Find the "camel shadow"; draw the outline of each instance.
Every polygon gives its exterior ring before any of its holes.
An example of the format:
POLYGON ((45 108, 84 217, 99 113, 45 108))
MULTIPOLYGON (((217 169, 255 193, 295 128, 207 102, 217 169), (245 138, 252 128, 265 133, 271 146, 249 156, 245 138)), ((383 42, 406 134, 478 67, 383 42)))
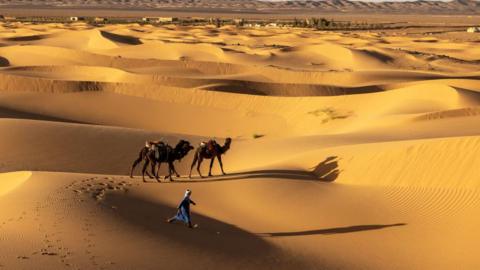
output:
POLYGON ((318 235, 324 235, 341 234, 358 232, 383 229, 386 228, 399 226, 403 226, 408 225, 405 223, 398 223, 394 224, 381 224, 363 225, 359 225, 344 227, 329 228, 325 229, 311 230, 301 231, 287 232, 265 233, 260 233, 261 236, 266 237, 276 237, 295 236, 318 235))
POLYGON ((300 170, 293 170, 273 169, 268 170, 255 170, 243 172, 229 173, 225 175, 205 177, 206 178, 200 178, 197 176, 191 179, 183 180, 178 178, 175 180, 181 183, 196 182, 208 182, 229 181, 247 179, 269 178, 274 179, 300 180, 313 181, 318 181, 318 178, 311 172, 300 170))
POLYGON ((338 169, 339 167, 338 162, 340 159, 336 156, 331 156, 329 157, 328 157, 313 168, 312 174, 316 176, 318 180, 326 182, 332 182, 336 180, 342 171, 338 169))
MULTIPOLYGON (((263 169, 246 171, 240 172, 228 173, 225 175, 214 175, 201 178, 197 175, 193 175, 192 178, 188 178, 185 174, 180 177, 174 177, 174 181, 168 183, 186 183, 209 182, 229 181, 251 179, 283 179, 288 180, 311 181, 332 182, 337 179, 341 172, 338 163, 340 159, 336 156, 330 156, 309 170, 291 169, 263 169)), ((148 181, 145 183, 159 183, 156 181, 148 181)), ((163 172, 163 168, 160 172, 163 172)))
POLYGON ((337 179, 341 172, 338 168, 339 167, 338 162, 340 159, 336 156, 330 156, 311 169, 313 171, 277 169, 255 170, 242 172, 231 173, 221 176, 213 176, 206 178, 197 179, 186 180, 176 179, 180 182, 210 182, 234 180, 261 178, 266 178, 279 179, 313 181, 332 182, 337 179))

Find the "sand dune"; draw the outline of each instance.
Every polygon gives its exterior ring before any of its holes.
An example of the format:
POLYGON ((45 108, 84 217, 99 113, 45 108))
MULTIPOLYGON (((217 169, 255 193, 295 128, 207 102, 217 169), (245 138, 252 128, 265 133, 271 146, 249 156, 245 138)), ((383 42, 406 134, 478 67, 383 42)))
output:
MULTIPOLYGON (((67 266, 116 268, 128 265, 151 269, 159 266, 188 268, 190 259, 202 263, 198 268, 223 267, 260 267, 266 264, 283 269, 295 267, 315 268, 319 265, 332 268, 365 267, 381 270, 401 260, 401 267, 420 268, 426 265, 450 268, 456 265, 455 258, 462 260, 462 267, 469 268, 476 266, 474 251, 457 253, 457 249, 478 239, 478 234, 465 234, 458 232, 458 225, 463 224, 465 231, 477 225, 472 217, 478 202, 478 194, 468 190, 445 190, 410 188, 359 187, 324 184, 307 181, 257 179, 253 181, 222 181, 209 184, 197 183, 167 185, 141 185, 123 177, 37 173, 14 194, 21 197, 35 189, 36 196, 3 213, 7 221, 2 227, 11 246, 5 256, 12 259, 4 261, 5 265, 16 265, 19 261, 27 267, 39 262, 49 268, 61 268, 67 266), (184 226, 163 224, 163 217, 172 214, 178 195, 185 187, 194 188, 198 204, 195 216, 201 227, 194 231, 185 231, 184 226), (451 260, 439 259, 437 254, 426 253, 417 260, 408 259, 425 250, 441 251, 438 246, 448 250, 451 260), (22 245, 14 232, 20 228, 31 232, 32 247, 22 245), (261 207, 245 209, 243 194, 249 194, 250 203, 261 207), (316 218, 307 224, 297 221, 307 219, 314 211, 316 218), (167 259, 180 255, 186 259, 179 262, 167 259), (20 212, 29 207, 33 209, 32 214, 20 212), (354 244, 356 252, 345 253, 354 244), (55 200, 62 200, 64 207, 57 206, 55 200), (76 215, 82 217, 77 223, 72 222, 76 215), (295 203, 284 199, 287 194, 295 203), (267 202, 276 201, 275 208, 267 202), (371 260, 371 256, 378 256, 379 260, 371 260), (413 241, 420 236, 424 241, 413 241), (33 223, 36 218, 40 223, 33 223)), ((0 198, 3 203, 12 202, 12 196, 0 198)))
POLYGON ((1 179, 2 179, 0 183, 0 196, 7 194, 12 191, 17 187, 19 186, 29 178, 32 174, 31 172, 11 172, 13 173, 8 173, 2 174, 1 179))
MULTIPOLYGON (((0 204, 4 206, 0 218, 0 267, 19 269, 43 268, 48 269, 185 269, 193 267, 202 269, 476 269, 480 263, 474 247, 479 240, 478 225, 480 141, 480 87, 478 67, 479 53, 473 42, 457 40, 446 35, 405 35, 393 32, 327 32, 304 29, 247 28, 200 26, 107 25, 97 28, 83 23, 65 24, 39 24, 5 23, 0 26, 0 173, 0 204), (188 139, 196 148, 203 139, 215 138, 222 143, 227 136, 233 138, 232 147, 222 158, 227 175, 221 175, 217 163, 213 169, 214 177, 200 178, 195 170, 192 179, 188 179, 193 153, 174 165, 182 176, 162 183, 148 178, 146 184, 139 177, 141 166, 135 168, 135 178, 128 177, 132 163, 147 140, 163 140, 174 146, 180 139, 188 139), (186 188, 191 188, 197 205, 193 207, 193 220, 200 225, 194 230, 166 223, 186 188)), ((207 161, 203 163, 202 172, 207 175, 207 161)), ((160 172, 166 174, 165 163, 160 172)))

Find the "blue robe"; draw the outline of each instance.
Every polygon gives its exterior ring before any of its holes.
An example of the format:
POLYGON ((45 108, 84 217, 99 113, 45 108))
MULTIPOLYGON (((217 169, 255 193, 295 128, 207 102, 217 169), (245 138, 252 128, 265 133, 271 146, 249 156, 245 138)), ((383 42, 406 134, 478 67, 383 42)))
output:
POLYGON ((180 204, 179 204, 177 213, 175 217, 176 220, 181 221, 187 224, 190 224, 190 205, 191 203, 196 204, 188 196, 184 198, 180 204))

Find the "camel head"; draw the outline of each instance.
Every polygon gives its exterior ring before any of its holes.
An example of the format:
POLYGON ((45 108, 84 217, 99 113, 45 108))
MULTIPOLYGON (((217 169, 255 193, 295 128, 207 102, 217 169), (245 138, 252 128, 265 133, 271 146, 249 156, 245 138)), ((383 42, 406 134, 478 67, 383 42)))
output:
POLYGON ((230 147, 232 140, 230 137, 227 137, 225 141, 224 146, 222 148, 223 153, 224 153, 230 149, 230 147))
POLYGON ((176 158, 179 162, 184 157, 192 150, 195 148, 187 141, 182 139, 177 144, 174 150, 176 157, 176 158))

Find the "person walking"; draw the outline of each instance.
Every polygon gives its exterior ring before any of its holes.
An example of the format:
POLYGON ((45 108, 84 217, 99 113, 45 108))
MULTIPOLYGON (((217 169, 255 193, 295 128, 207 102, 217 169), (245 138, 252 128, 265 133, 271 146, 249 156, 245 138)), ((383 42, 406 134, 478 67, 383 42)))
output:
POLYGON ((168 223, 172 223, 175 221, 180 221, 187 225, 189 228, 193 228, 198 226, 196 224, 192 227, 190 212, 190 204, 196 205, 196 204, 191 198, 191 190, 187 189, 184 196, 183 200, 182 200, 177 208, 177 212, 176 215, 168 219, 167 220, 168 223))

